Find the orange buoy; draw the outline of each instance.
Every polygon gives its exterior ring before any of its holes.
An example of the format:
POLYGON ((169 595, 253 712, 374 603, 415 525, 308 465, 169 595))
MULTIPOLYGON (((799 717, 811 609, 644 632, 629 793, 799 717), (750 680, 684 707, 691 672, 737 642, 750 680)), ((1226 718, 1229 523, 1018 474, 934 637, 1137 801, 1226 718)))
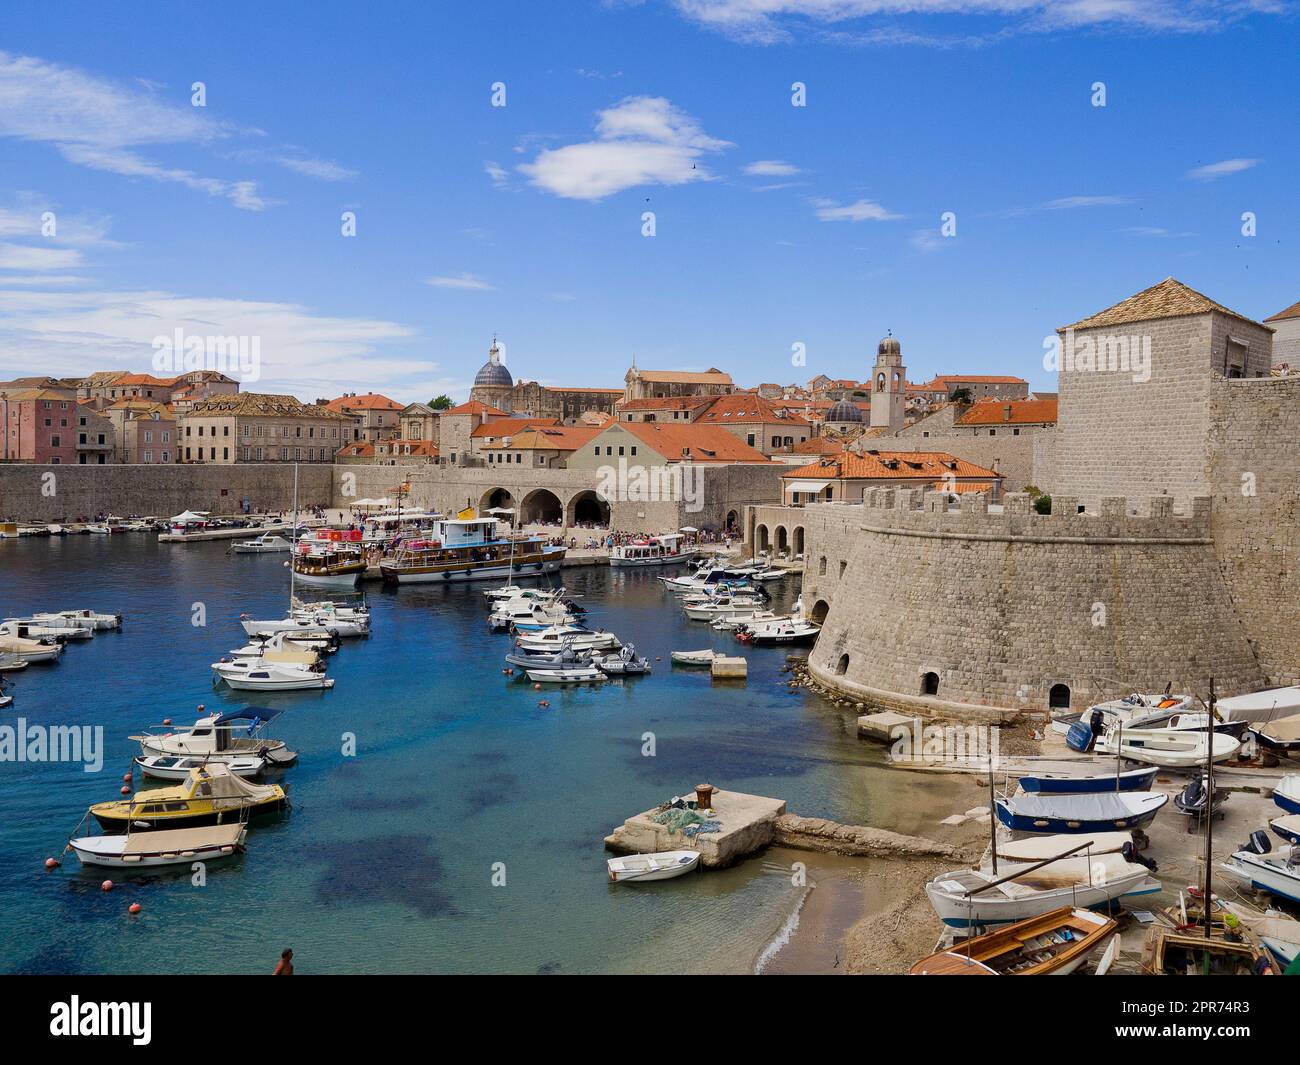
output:
POLYGON ((123 785, 120 790, 120 794, 125 795, 129 795, 131 791, 130 787, 127 785, 123 785))
POLYGON ((101 885, 101 890, 105 892, 111 891, 114 886, 112 880, 104 880, 101 885))
POLYGON ((44 866, 48 870, 56 868, 61 864, 53 857, 48 857, 45 861, 44 866))
POLYGON ((172 724, 172 720, 169 718, 164 718, 162 722, 164 726, 169 726, 172 724))
POLYGON ((549 708, 550 704, 548 700, 544 700, 538 703, 540 708, 549 708))
POLYGON ((123 775, 123 781, 126 783, 131 783, 134 775, 130 772, 128 772, 123 775))
POLYGON ((540 691, 542 689, 542 685, 540 683, 536 683, 535 682, 534 687, 536 691, 540 691))
POLYGON ((141 913, 142 907, 140 903, 136 902, 131 904, 128 908, 128 912, 133 915, 141 913))

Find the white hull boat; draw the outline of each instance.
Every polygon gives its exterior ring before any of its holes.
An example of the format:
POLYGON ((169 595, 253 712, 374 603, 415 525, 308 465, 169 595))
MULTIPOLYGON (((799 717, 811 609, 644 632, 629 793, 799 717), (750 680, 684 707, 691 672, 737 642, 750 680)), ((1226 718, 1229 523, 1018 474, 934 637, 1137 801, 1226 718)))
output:
POLYGON ((189 779, 190 769, 209 764, 222 763, 234 775, 246 778, 251 778, 263 772, 266 766, 266 760, 258 755, 241 755, 187 756, 137 756, 132 760, 145 777, 182 782, 189 779))
POLYGON ((265 534, 254 539, 235 542, 231 548, 231 553, 244 554, 283 553, 292 551, 292 543, 280 536, 272 534, 265 534))
POLYGON ((927 896, 940 919, 950 927, 993 926, 1029 918, 1063 906, 1093 908, 1123 897, 1158 893, 1162 888, 1145 866, 1129 863, 1117 855, 1110 855, 1091 863, 1076 863, 1054 872, 1055 863, 994 887, 995 882, 1017 871, 1015 863, 1000 865, 998 877, 987 871, 964 869, 942 874, 925 886, 927 896))
POLYGON ((746 626, 738 634, 740 641, 759 646, 786 644, 801 644, 815 642, 820 631, 820 626, 804 619, 789 619, 746 626))
POLYGON ((56 661, 64 649, 61 643, 48 640, 38 640, 0 635, 0 652, 14 655, 20 658, 26 663, 56 661))
POLYGON ((276 717, 280 711, 264 707, 249 707, 241 710, 201 717, 190 727, 163 726, 167 731, 133 735, 127 738, 140 743, 142 756, 193 757, 209 763, 226 762, 235 757, 256 756, 273 766, 288 766, 297 760, 297 754, 289 750, 283 741, 264 737, 260 733, 265 724, 276 717))
POLYGON ((1238 880, 1243 881, 1254 889, 1261 890, 1294 903, 1300 903, 1300 846, 1285 845, 1270 853, 1259 853, 1250 849, 1237 850, 1220 868, 1238 880))
POLYGON ((40 640, 48 639, 60 641, 87 640, 93 638, 93 629, 73 625, 61 618, 56 622, 40 622, 30 619, 22 619, 10 618, 0 624, 0 634, 13 638, 40 640))
POLYGON ((333 617, 327 614, 300 615, 296 613, 286 618, 274 620, 241 619, 241 625, 248 636, 267 636, 282 632, 304 631, 309 632, 322 632, 340 637, 361 637, 369 634, 369 621, 333 617))
POLYGON ((1267 722, 1300 714, 1300 686, 1292 686, 1218 699, 1215 707, 1223 721, 1236 721, 1267 722))
POLYGON ((566 667, 526 669, 526 674, 531 681, 538 683, 564 684, 594 682, 606 680, 606 674, 591 663, 566 667))
POLYGON ((700 853, 696 851, 672 851, 616 857, 606 860, 609 879, 616 883, 654 881, 676 878, 700 867, 700 853))
POLYGON ((727 617, 753 613, 766 605, 766 600, 744 598, 726 601, 711 602, 695 606, 689 605, 683 607, 685 615, 691 620, 710 621, 720 617, 727 617))
POLYGON ((1126 729, 1109 731, 1097 740, 1096 748, 1099 753, 1118 754, 1131 760, 1166 768, 1194 768, 1205 764, 1207 753, 1212 753, 1213 762, 1220 762, 1232 758, 1241 747, 1240 741, 1227 734, 1165 729, 1126 729), (1212 741, 1212 752, 1206 745, 1212 741))
POLYGON ((93 612, 89 610, 66 610, 51 614, 36 615, 42 617, 58 616, 67 619, 77 625, 99 631, 114 630, 120 628, 123 620, 122 615, 93 612))
POLYGON ((1046 860, 1085 843, 1089 844, 1089 850, 1078 853, 1091 856, 1120 853, 1124 844, 1132 841, 1132 833, 1125 831, 1104 831, 1084 834, 1060 834, 1032 836, 1017 840, 999 841, 997 852, 1000 860, 1031 863, 1046 860))
POLYGON ((246 825, 236 822, 195 828, 161 830, 102 836, 90 836, 71 839, 68 844, 83 865, 100 866, 129 870, 174 865, 189 865, 196 861, 208 862, 234 856, 242 851, 246 833, 246 825))
POLYGON ((719 655, 711 649, 704 649, 695 651, 675 651, 671 652, 670 658, 673 663, 686 666, 694 666, 705 667, 711 666, 713 659, 719 655))
POLYGON ((16 654, 6 651, 0 651, 0 673, 9 672, 16 672, 27 668, 28 664, 27 660, 16 654))
POLYGON ((213 663, 211 668, 219 679, 235 690, 278 691, 328 689, 334 687, 334 680, 325 676, 323 668, 271 663, 257 658, 213 663))
POLYGON ((558 652, 566 646, 576 651, 585 650, 594 650, 617 649, 622 645, 613 633, 584 629, 572 626, 553 627, 536 632, 520 633, 515 644, 523 650, 531 652, 558 652))

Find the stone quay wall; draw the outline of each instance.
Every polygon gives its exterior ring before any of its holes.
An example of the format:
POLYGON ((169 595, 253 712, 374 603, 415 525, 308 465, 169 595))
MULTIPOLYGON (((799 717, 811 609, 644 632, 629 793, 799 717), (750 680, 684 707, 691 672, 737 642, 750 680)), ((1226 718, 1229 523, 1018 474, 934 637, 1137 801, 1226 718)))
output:
POLYGON ((805 606, 829 600, 823 630, 809 657, 809 669, 818 681, 876 706, 933 716, 976 716, 992 708, 1046 710, 1055 686, 1065 685, 1074 708, 1136 690, 1207 691, 1212 676, 1221 695, 1257 690, 1267 681, 1218 565, 1209 498, 1194 499, 1185 516, 1174 515, 1171 496, 1150 498, 1137 517, 1125 497, 1105 497, 1097 513, 1078 513, 1076 499, 1056 496, 1052 515, 1037 515, 1025 494, 1011 493, 1001 513, 989 511, 984 496, 966 497, 960 511, 949 509, 941 493, 872 488, 861 506, 815 517, 808 507, 805 606), (817 576, 823 554, 828 559, 827 574, 817 576))
MULTIPOLYGON (((293 508, 294 471, 291 464, 270 463, 253 465, 149 464, 71 465, 0 464, 0 519, 42 523, 71 522, 92 518, 97 514, 171 516, 189 508, 219 514, 239 514, 246 498, 252 510, 285 511, 293 508)), ((327 464, 303 464, 299 466, 299 502, 303 505, 330 503, 333 467, 327 464)))

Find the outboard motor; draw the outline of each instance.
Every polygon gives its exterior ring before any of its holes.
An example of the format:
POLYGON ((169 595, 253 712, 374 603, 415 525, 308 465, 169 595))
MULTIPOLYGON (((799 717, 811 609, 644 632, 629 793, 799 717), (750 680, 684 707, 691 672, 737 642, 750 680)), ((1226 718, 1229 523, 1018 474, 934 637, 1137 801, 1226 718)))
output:
POLYGON ((1122 844, 1121 853, 1126 862, 1142 865, 1152 871, 1157 871, 1157 863, 1140 852, 1132 841, 1122 844))
POLYGON ((1073 750, 1083 753, 1090 753, 1103 729, 1104 715, 1101 710, 1094 710, 1087 724, 1081 719, 1072 725, 1067 734, 1067 745, 1073 750))
POLYGON ((1249 840, 1239 848, 1256 854, 1268 854, 1271 850, 1271 843, 1267 833, 1261 830, 1258 830, 1251 833, 1249 840))

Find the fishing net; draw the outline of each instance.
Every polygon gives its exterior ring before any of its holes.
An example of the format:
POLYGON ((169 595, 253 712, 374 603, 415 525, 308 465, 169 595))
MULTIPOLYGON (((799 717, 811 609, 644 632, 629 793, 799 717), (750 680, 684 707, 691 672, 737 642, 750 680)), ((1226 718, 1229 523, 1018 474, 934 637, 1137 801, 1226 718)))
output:
POLYGON ((702 833, 715 833, 720 831, 720 821, 706 818, 697 811, 686 808, 671 808, 654 815, 653 819, 656 823, 666 826, 671 836, 679 832, 691 839, 702 833))

